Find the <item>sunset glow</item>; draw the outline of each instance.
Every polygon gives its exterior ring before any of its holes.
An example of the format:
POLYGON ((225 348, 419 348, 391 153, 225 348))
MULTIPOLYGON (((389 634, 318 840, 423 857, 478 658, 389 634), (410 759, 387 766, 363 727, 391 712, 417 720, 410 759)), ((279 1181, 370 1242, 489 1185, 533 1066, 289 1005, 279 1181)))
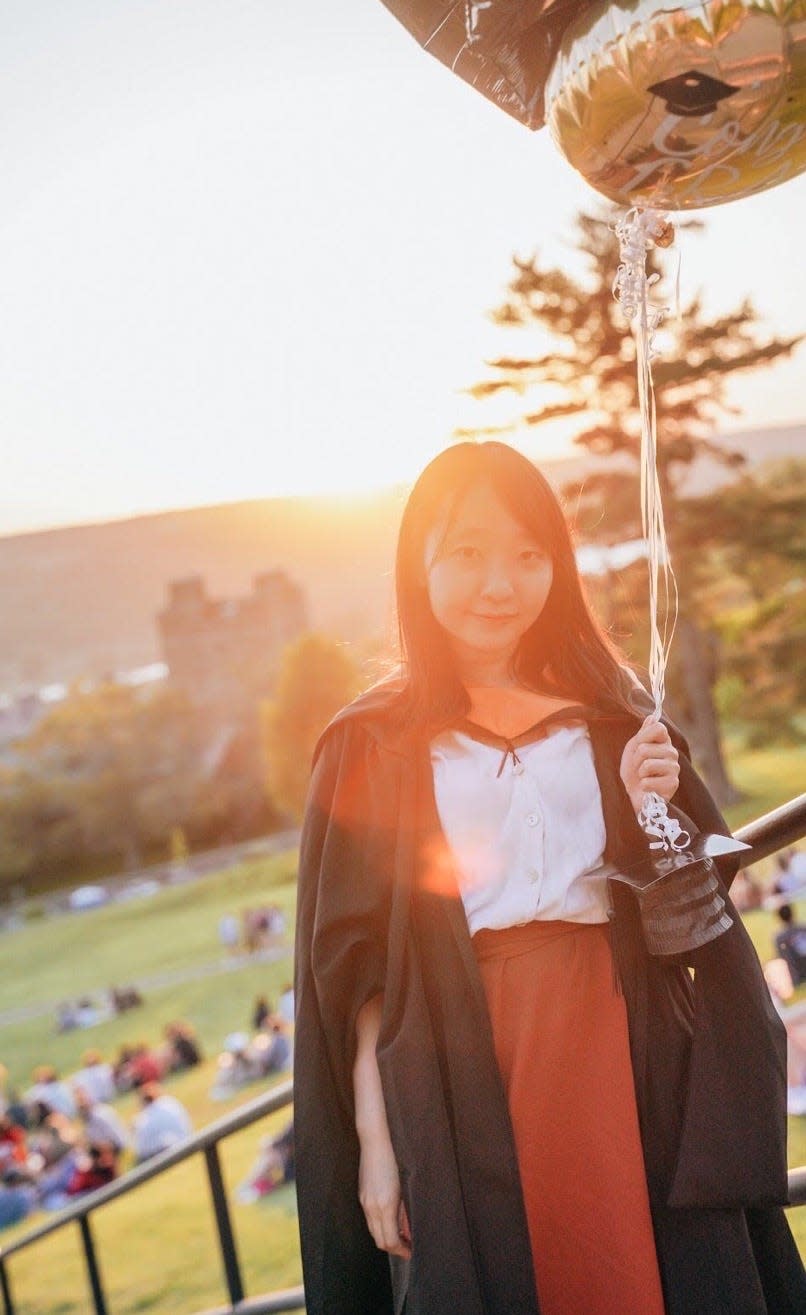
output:
MULTIPOLYGON (((9 0, 0 17, 5 66, 0 88, 0 155, 5 201, 0 221, 5 259, 0 341, 0 411, 4 419, 4 477, 0 505, 0 533, 48 524, 113 518, 149 510, 293 493, 362 491, 408 481, 457 429, 496 424, 502 415, 462 393, 501 350, 535 351, 528 334, 505 334, 485 317, 503 293, 514 252, 576 266, 568 235, 574 213, 597 199, 558 156, 545 132, 532 135, 428 58, 380 4, 335 7, 308 0, 293 9, 202 0, 189 9, 149 0, 135 6, 78 0, 67 8, 9 0)), ((683 298, 703 286, 707 307, 728 308, 749 295, 779 334, 803 331, 804 262, 797 257, 806 181, 802 178, 768 193, 707 212, 707 233, 681 239, 683 298)), ((794 422, 804 415, 801 355, 765 376, 732 387, 742 428, 794 422)), ((567 452, 573 425, 509 437, 540 458, 567 452)))

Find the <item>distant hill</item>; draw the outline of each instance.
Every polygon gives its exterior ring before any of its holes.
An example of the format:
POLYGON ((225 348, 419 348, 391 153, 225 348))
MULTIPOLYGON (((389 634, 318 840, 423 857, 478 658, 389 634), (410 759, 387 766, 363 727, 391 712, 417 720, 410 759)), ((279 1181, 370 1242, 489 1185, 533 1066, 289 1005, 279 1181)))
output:
POLYGON ((235 597, 249 592, 254 573, 283 567, 306 590, 313 625, 350 640, 381 632, 389 608, 389 573, 404 493, 388 492, 371 499, 272 499, 190 509, 101 524, 72 527, 0 539, 0 613, 3 619, 3 642, 0 646, 0 691, 128 669, 154 661, 160 656, 154 616, 165 604, 169 580, 194 575, 202 576, 211 597, 235 597))
MULTIPOLYGON (((313 625, 349 641, 385 634, 391 626, 391 585, 394 544, 406 490, 394 490, 359 498, 294 498, 261 500, 183 510, 112 522, 0 537, 0 615, 3 627, 0 648, 0 693, 125 670, 152 662, 160 656, 154 617, 164 604, 169 580, 201 574, 212 597, 229 597, 248 593, 253 574, 280 566, 307 590, 313 625)), ((789 456, 806 456, 806 425, 729 435, 730 444, 744 451, 752 464, 789 456)), ((583 476, 593 466, 584 456, 546 464, 546 472, 557 486, 583 476)), ((719 473, 704 466, 694 482, 697 489, 712 484, 719 473)))

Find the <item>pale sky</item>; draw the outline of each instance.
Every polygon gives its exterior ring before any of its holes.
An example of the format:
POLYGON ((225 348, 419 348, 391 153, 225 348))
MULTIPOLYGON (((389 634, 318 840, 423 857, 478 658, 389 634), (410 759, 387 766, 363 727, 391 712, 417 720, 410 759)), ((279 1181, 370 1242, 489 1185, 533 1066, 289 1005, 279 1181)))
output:
MULTIPOLYGON (((459 391, 482 376, 484 356, 529 344, 490 326, 484 315, 501 297, 514 252, 575 261, 565 238, 575 211, 596 198, 558 155, 547 133, 530 134, 424 53, 377 0, 3 0, 0 9, 0 417, 4 479, 0 491, 0 533, 186 505, 289 493, 360 489, 411 479, 458 424, 485 423, 487 412, 459 391)), ((708 308, 721 311, 750 295, 774 332, 806 331, 803 231, 806 176, 775 190, 702 213, 708 232, 681 239, 683 298, 703 287, 708 308)), ((794 422, 806 416, 803 350, 794 361, 736 386, 732 397, 745 409, 732 428, 794 422)), ((563 437, 530 438, 531 452, 555 456, 563 437)))

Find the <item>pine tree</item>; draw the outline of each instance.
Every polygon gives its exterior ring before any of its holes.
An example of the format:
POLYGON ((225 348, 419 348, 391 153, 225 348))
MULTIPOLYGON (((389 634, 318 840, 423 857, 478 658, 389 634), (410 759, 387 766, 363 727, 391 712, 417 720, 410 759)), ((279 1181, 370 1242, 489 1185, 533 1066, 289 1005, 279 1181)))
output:
MULTIPOLYGON (((607 459, 583 484, 566 490, 576 503, 579 531, 602 542, 614 543, 641 536, 637 471, 640 443, 634 341, 611 291, 619 255, 611 217, 581 214, 574 225, 586 270, 580 278, 561 268, 543 265, 538 257, 513 259, 514 269, 504 302, 491 314, 494 322, 525 337, 527 331, 545 336, 546 350, 536 355, 504 355, 488 363, 490 375, 467 391, 479 400, 511 392, 527 401, 534 389, 547 401, 519 417, 517 427, 537 428, 558 417, 579 416, 587 421, 575 441, 593 456, 607 459)), ((658 465, 671 553, 680 593, 672 701, 716 798, 724 804, 737 797, 724 765, 714 698, 719 662, 708 596, 712 573, 695 532, 697 499, 686 493, 686 479, 694 460, 706 456, 735 471, 745 458, 714 436, 716 422, 730 409, 726 397, 728 380, 737 374, 766 367, 792 353, 802 339, 764 336, 754 306, 747 300, 715 319, 706 318, 701 297, 696 295, 658 337, 663 351, 653 364, 658 428, 658 465)), ((456 436, 503 434, 517 425, 457 431, 456 436)))

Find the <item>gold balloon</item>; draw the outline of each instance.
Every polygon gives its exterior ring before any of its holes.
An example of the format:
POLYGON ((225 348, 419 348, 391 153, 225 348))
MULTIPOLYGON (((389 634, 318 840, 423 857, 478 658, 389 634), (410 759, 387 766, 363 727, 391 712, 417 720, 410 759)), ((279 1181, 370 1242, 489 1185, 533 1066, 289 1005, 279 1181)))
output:
POLYGON ((791 178, 806 168, 806 0, 708 0, 661 9, 662 0, 639 0, 635 3, 601 4, 585 12, 566 31, 546 85, 546 119, 558 148, 592 186, 618 203, 677 210, 710 206, 755 193, 791 178))

